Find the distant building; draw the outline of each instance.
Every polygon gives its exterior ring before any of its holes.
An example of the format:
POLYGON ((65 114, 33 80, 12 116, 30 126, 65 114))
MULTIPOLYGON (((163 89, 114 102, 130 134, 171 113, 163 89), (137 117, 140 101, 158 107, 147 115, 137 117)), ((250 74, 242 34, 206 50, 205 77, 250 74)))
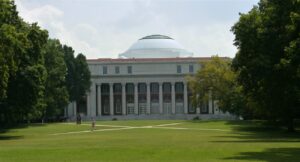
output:
POLYGON ((216 102, 211 99, 208 103, 194 107, 191 103, 190 97, 191 93, 188 88, 186 78, 187 75, 194 75, 201 66, 200 62, 211 60, 210 57, 191 57, 192 53, 187 51, 178 43, 173 39, 169 37, 161 35, 150 35, 140 39, 135 43, 125 52, 120 54, 118 58, 114 59, 110 58, 88 59, 88 63, 91 74, 92 85, 89 92, 87 92, 87 96, 77 103, 71 103, 65 111, 65 115, 72 118, 78 113, 87 118, 95 117, 98 119, 110 119, 114 118, 123 119, 190 119, 198 116, 201 118, 222 118, 231 117, 229 114, 221 112, 218 108, 216 102))

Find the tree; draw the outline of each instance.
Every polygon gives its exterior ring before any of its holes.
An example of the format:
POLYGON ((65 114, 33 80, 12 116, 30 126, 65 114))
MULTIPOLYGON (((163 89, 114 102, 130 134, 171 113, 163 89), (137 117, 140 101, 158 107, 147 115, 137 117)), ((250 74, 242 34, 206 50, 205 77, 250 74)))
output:
POLYGON ((11 117, 7 120, 14 121, 21 121, 25 119, 28 120, 35 118, 40 117, 45 107, 44 97, 45 85, 47 74, 46 70, 44 66, 44 57, 42 51, 48 39, 48 35, 46 31, 41 30, 35 23, 31 25, 25 25, 23 30, 26 35, 27 41, 29 41, 29 47, 25 49, 24 55, 19 56, 18 70, 16 73, 15 77, 11 77, 9 80, 7 98, 4 103, 5 103, 7 112, 11 117))
POLYGON ((57 116, 62 114, 63 113, 63 109, 68 103, 69 98, 68 91, 67 91, 65 78, 67 73, 67 68, 64 59, 64 55, 62 46, 59 41, 60 40, 49 39, 45 48, 45 65, 47 72, 47 76, 45 88, 45 94, 46 110, 44 114, 46 118, 57 116))
POLYGON ((18 32, 14 26, 3 24, 0 28, 0 47, 1 45, 0 52, 0 101, 5 99, 7 96, 7 91, 9 78, 15 76, 18 69, 18 63, 20 62, 19 57, 23 55, 25 52, 24 50, 29 47, 29 43, 26 39, 26 36, 22 33, 18 32))
POLYGON ((64 51, 64 57, 67 67, 66 84, 70 98, 70 102, 80 100, 87 93, 85 92, 89 90, 91 84, 90 79, 91 75, 87 64, 85 56, 82 54, 78 54, 76 58, 74 56, 74 50, 70 47, 64 45, 63 49, 64 51))
POLYGON ((74 84, 76 79, 75 76, 76 68, 74 54, 74 50, 71 48, 73 47, 69 47, 65 45, 63 46, 64 58, 67 68, 66 81, 66 85, 68 92, 69 96, 69 100, 70 102, 75 101, 75 96, 74 98, 75 90, 75 84, 74 84))
POLYGON ((18 15, 14 1, 2 0, 0 2, 0 58, 0 114, 0 122, 11 122, 20 121, 38 116, 44 107, 43 97, 44 89, 44 84, 46 73, 44 66, 44 58, 42 52, 43 47, 48 37, 47 31, 42 30, 35 24, 26 24, 18 15))
POLYGON ((74 52, 72 48, 67 46, 62 47, 58 40, 49 40, 47 31, 40 28, 36 23, 30 24, 26 23, 19 16, 13 0, 0 0, 0 123, 15 123, 33 119, 40 119, 43 115, 50 116, 61 114, 63 108, 67 103, 70 95, 70 101, 74 101, 84 94, 90 84, 90 75, 85 57, 81 54, 74 58, 74 52))
POLYGON ((243 85, 245 94, 250 96, 260 107, 259 111, 268 119, 284 121, 289 131, 294 131, 294 119, 299 118, 300 112, 299 105, 300 107, 300 77, 299 73, 300 69, 299 49, 300 31, 300 0, 288 0, 284 1, 272 0, 261 0, 259 4, 252 9, 249 13, 240 15, 240 20, 231 28, 235 36, 235 40, 234 44, 238 47, 238 52, 233 61, 233 67, 238 73, 238 81, 243 85))
POLYGON ((90 69, 89 71, 88 65, 86 59, 86 57, 82 54, 81 53, 77 55, 75 60, 76 66, 76 77, 75 81, 76 88, 75 93, 75 97, 74 97, 76 101, 80 100, 83 96, 85 96, 87 91, 89 91, 91 84, 90 77, 91 79, 90 69))
POLYGON ((0 56, 0 103, 1 105, 1 100, 5 99, 7 96, 8 79, 15 74, 17 70, 18 55, 22 55, 24 48, 28 45, 28 41, 26 41, 24 33, 17 31, 16 27, 20 27, 21 21, 16 10, 16 7, 13 1, 4 0, 0 0, 0 56))
POLYGON ((220 58, 217 56, 213 56, 211 60, 207 62, 201 62, 201 69, 197 71, 196 75, 189 78, 189 86, 192 91, 192 99, 194 105, 200 105, 204 103, 208 103, 210 97, 213 99, 218 100, 218 105, 220 109, 224 111, 228 111, 237 115, 241 115, 245 117, 249 117, 249 112, 245 110, 246 104, 245 105, 246 98, 241 94, 242 86, 239 86, 236 81, 236 74, 231 68, 231 60, 227 58, 220 58))

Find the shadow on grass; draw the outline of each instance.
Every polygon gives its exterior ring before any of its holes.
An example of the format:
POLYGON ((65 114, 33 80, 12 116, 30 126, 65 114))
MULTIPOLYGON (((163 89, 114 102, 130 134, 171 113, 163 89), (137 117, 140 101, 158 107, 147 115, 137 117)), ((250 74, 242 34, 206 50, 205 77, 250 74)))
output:
POLYGON ((237 156, 227 157, 223 160, 232 160, 230 161, 239 160, 257 161, 278 162, 293 162, 300 161, 300 148, 296 148, 292 146, 290 148, 285 146, 281 147, 283 148, 278 147, 277 143, 288 143, 288 146, 295 142, 295 144, 300 142, 300 133, 298 132, 291 133, 287 132, 285 128, 279 127, 281 126, 271 125, 262 121, 228 121, 224 124, 230 125, 232 130, 229 134, 220 136, 214 136, 218 139, 223 139, 211 142, 218 143, 243 143, 246 145, 250 143, 270 143, 269 147, 270 146, 274 146, 274 148, 269 148, 265 150, 258 152, 241 152, 236 155, 237 156))
POLYGON ((30 127, 42 127, 47 125, 48 124, 36 123, 31 123, 29 124, 20 124, 6 128, 4 128, 0 129, 0 141, 3 140, 15 140, 24 138, 24 136, 19 136, 9 135, 5 134, 15 129, 22 129, 30 127))
POLYGON ((11 140, 22 139, 25 137, 23 136, 16 136, 4 135, 0 135, 0 141, 3 140, 11 140))
POLYGON ((220 120, 214 119, 216 120, 210 119, 212 120, 186 120, 186 122, 193 123, 214 123, 219 121, 223 121, 225 120, 220 120))
POLYGON ((286 131, 284 128, 272 125, 267 124, 263 121, 228 121, 224 124, 231 125, 232 131, 234 131, 226 136, 216 136, 217 138, 219 137, 222 139, 226 138, 224 139, 226 140, 212 141, 215 142, 235 142, 233 143, 244 142, 246 143, 253 142, 300 142, 300 133, 298 132, 291 133, 286 131), (227 138, 228 140, 225 139, 227 138))
POLYGON ((267 149, 262 152, 242 152, 237 155, 232 157, 224 158, 224 160, 231 160, 229 161, 238 160, 259 161, 274 162, 296 162, 300 161, 300 148, 269 148, 271 149, 267 149))

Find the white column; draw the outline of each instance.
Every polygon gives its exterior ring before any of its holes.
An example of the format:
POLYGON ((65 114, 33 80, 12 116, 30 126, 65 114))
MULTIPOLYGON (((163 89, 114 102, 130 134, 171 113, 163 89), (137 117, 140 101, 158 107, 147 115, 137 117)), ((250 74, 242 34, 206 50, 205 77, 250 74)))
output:
POLYGON ((212 97, 212 93, 210 89, 209 94, 209 114, 212 114, 212 108, 213 110, 212 105, 213 107, 212 103, 213 105, 212 97))
POLYGON ((101 109, 101 102, 102 104, 101 99, 101 84, 97 85, 97 108, 98 114, 96 115, 101 116, 101 112, 102 114, 101 109))
POLYGON ((110 85, 110 115, 114 115, 114 105, 113 92, 113 83, 108 84, 110 85))
POLYGON ((125 115, 126 115, 126 83, 122 83, 122 114, 125 115))
POLYGON ((89 118, 91 115, 91 94, 92 93, 88 92, 87 97, 87 114, 86 114, 89 118))
POLYGON ((188 95, 187 88, 188 90, 187 84, 188 83, 184 82, 184 114, 187 114, 188 112, 188 95))
POLYGON ((150 110, 151 106, 150 101, 150 83, 147 83, 147 114, 150 114, 150 110))
POLYGON ((134 83, 134 106, 135 114, 138 114, 138 83, 134 83))
POLYGON ((175 105, 176 107, 175 102, 175 84, 173 81, 171 84, 171 96, 172 110, 172 114, 175 114, 175 105))
POLYGON ((161 115, 163 112, 163 91, 162 87, 163 83, 159 83, 159 108, 161 115))
POLYGON ((90 117, 94 117, 96 114, 96 86, 93 82, 90 88, 90 92, 88 93, 87 100, 88 105, 87 108, 87 116, 90 117))

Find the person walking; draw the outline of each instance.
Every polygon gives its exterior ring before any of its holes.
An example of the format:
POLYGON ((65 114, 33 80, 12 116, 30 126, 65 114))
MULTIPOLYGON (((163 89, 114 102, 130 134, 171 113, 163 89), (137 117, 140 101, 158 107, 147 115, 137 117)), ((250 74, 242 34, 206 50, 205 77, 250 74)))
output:
POLYGON ((81 124, 81 118, 80 114, 77 114, 76 122, 77 124, 81 124))
POLYGON ((92 118, 92 122, 91 129, 92 131, 95 130, 95 122, 96 122, 94 118, 92 118))

